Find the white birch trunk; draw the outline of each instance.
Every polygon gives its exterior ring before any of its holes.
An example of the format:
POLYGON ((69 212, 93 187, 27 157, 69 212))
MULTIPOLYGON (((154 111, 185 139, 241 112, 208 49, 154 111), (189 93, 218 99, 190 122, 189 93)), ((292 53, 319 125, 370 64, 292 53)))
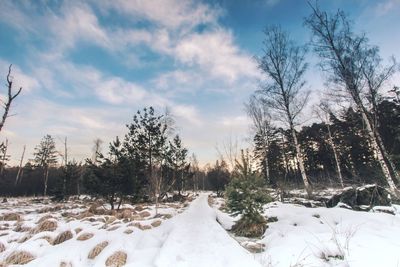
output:
POLYGON ((393 179, 392 179, 389 168, 384 158, 384 156, 380 147, 378 144, 377 139, 372 128, 369 120, 364 110, 361 110, 361 114, 366 127, 367 132, 368 132, 373 150, 375 153, 384 175, 391 191, 397 195, 398 191, 393 179))
POLYGON ((329 139, 328 141, 330 144, 332 148, 334 155, 336 166, 338 177, 342 188, 344 188, 344 184, 342 175, 341 170, 339 159, 335 144, 334 145, 333 139, 331 133, 329 124, 327 124, 328 134, 329 139))
POLYGON ((304 165, 304 161, 300 146, 298 142, 297 136, 293 127, 291 127, 292 136, 293 138, 296 151, 296 157, 303 181, 307 194, 309 198, 312 196, 312 189, 307 177, 304 165))

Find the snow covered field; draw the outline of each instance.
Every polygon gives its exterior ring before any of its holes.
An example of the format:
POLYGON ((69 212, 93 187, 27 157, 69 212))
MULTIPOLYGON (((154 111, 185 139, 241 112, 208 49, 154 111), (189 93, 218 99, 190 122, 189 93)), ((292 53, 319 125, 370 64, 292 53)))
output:
MULTIPOLYGON (((394 205, 390 209, 397 215, 375 212, 369 212, 355 211, 342 208, 309 208, 299 205, 274 202, 264 205, 264 215, 276 222, 268 222, 269 227, 261 240, 252 240, 239 237, 235 237, 243 246, 255 250, 254 257, 264 266, 280 266, 284 267, 297 266, 358 266, 362 267, 369 266, 373 267, 378 266, 400 266, 400 206, 394 205)), ((235 219, 220 211, 218 211, 218 219, 227 230, 233 225, 235 219)), ((217 207, 223 203, 223 199, 216 199, 217 207)))
POLYGON ((0 204, 0 262, 5 262, 14 252, 23 251, 29 253, 28 262, 23 266, 124 266, 178 266, 197 266, 201 267, 224 266, 234 267, 271 266, 400 266, 400 206, 393 206, 397 215, 369 212, 359 212, 338 208, 308 208, 299 205, 276 202, 265 205, 265 215, 272 219, 263 238, 259 240, 254 240, 236 237, 225 230, 230 228, 235 219, 219 209, 224 199, 216 198, 208 199, 208 194, 203 193, 188 205, 173 203, 162 204, 159 210, 160 215, 156 216, 154 206, 139 205, 135 206, 125 205, 124 211, 113 215, 89 213, 82 200, 59 205, 53 204, 31 203, 26 199, 13 199, 7 203, 0 204))

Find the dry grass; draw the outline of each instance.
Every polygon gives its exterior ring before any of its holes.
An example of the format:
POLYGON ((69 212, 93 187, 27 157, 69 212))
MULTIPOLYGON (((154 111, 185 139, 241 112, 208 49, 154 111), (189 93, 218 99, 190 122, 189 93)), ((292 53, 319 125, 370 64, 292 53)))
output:
POLYGON ((54 231, 56 230, 58 225, 56 220, 45 220, 41 222, 40 222, 38 226, 34 229, 33 229, 32 233, 36 234, 44 231, 54 231))
POLYGON ((22 216, 20 214, 16 213, 8 213, 6 214, 5 214, 1 216, 0 215, 0 220, 5 221, 20 221, 22 220, 22 216))
POLYGON ((88 240, 89 239, 93 237, 95 235, 92 233, 84 233, 77 237, 77 240, 82 241, 88 240))
POLYGON ((120 267, 126 265, 127 255, 125 252, 119 251, 117 251, 112 254, 112 255, 108 257, 105 263, 106 266, 109 267, 120 267))
POLYGON ((130 234, 134 231, 131 229, 127 229, 123 232, 126 234, 130 234))
POLYGON ((94 214, 88 211, 85 211, 76 216, 76 218, 81 220, 82 219, 89 217, 92 217, 93 215, 94 214))
POLYGON ((44 221, 50 219, 54 219, 54 217, 52 215, 48 214, 40 218, 37 222, 37 224, 39 224, 44 221))
POLYGON ((0 242, 0 253, 4 252, 6 248, 4 244, 0 242))
POLYGON ((148 230, 152 228, 150 225, 143 225, 137 222, 134 223, 130 226, 133 226, 142 230, 148 230))
POLYGON ((31 230, 31 228, 29 227, 23 226, 23 223, 19 222, 18 222, 13 230, 13 231, 18 232, 26 232, 31 230))
POLYGON ((38 213, 47 213, 57 211, 68 208, 64 205, 56 205, 56 206, 41 208, 43 209, 38 210, 38 213))
POLYGON ((53 241, 51 237, 49 236, 43 236, 37 239, 43 239, 45 240, 50 244, 54 243, 51 241, 53 241))
POLYGON ((157 220, 153 222, 150 224, 154 227, 157 227, 161 225, 162 221, 161 220, 157 220))
POLYGON ((62 243, 72 238, 73 236, 73 235, 71 231, 67 230, 68 231, 65 231, 61 233, 54 239, 53 244, 53 245, 57 245, 62 243))
POLYGON ((23 243, 30 239, 32 236, 32 234, 27 234, 21 238, 16 242, 20 243, 23 243))
POLYGON ((151 213, 147 211, 143 211, 139 213, 139 217, 140 215, 143 219, 144 218, 151 216, 151 213))
POLYGON ((114 231, 118 229, 119 228, 121 227, 118 225, 116 225, 112 227, 107 229, 107 231, 114 231))
POLYGON ((106 241, 104 241, 102 242, 97 245, 90 251, 88 255, 88 259, 93 259, 99 255, 106 246, 108 246, 109 243, 106 241))
POLYGON ((24 251, 13 251, 5 260, 5 264, 8 265, 21 265, 26 264, 35 259, 35 258, 31 253, 24 251))
POLYGON ((113 216, 108 216, 104 219, 106 220, 106 224, 110 224, 117 220, 117 218, 113 216))
POLYGON ((73 265, 69 262, 64 262, 64 261, 60 263, 59 267, 72 267, 73 265))

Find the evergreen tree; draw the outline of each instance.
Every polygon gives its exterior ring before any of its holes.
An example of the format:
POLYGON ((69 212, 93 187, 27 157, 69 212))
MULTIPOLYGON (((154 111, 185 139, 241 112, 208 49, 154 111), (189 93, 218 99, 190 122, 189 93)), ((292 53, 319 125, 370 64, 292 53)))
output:
POLYGON ((34 157, 34 162, 36 166, 42 169, 43 173, 43 181, 44 185, 43 194, 45 196, 47 195, 48 183, 49 171, 50 167, 57 165, 57 160, 58 154, 56 150, 55 142, 51 135, 45 135, 39 145, 35 148, 34 157))
POLYGON ((264 181, 258 174, 258 173, 252 170, 250 158, 248 152, 242 152, 241 161, 236 161, 236 164, 232 179, 226 189, 226 194, 227 206, 232 215, 236 216, 238 215, 242 215, 241 219, 234 225, 232 229, 236 234, 248 237, 258 237, 262 235, 266 229, 266 220, 262 215, 263 209, 263 205, 271 201, 271 198, 263 191, 264 181))
POLYGON ((181 192, 184 188, 186 173, 188 172, 187 153, 188 153, 187 149, 183 147, 182 142, 179 136, 180 135, 176 135, 173 140, 169 142, 168 155, 168 162, 172 169, 174 182, 178 191, 178 194, 181 195, 181 192))

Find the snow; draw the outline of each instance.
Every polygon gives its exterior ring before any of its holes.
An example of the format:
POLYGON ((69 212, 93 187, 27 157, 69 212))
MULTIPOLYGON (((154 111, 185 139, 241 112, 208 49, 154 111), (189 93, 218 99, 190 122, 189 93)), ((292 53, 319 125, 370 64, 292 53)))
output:
MULTIPOLYGON (((74 267, 87 266, 95 267, 103 266, 108 257, 118 250, 128 254, 125 266, 154 267, 217 267, 221 266, 242 267, 263 266, 267 267, 312 266, 349 266, 353 267, 364 266, 400 266, 400 206, 384 207, 376 207, 369 212, 357 211, 341 208, 309 208, 296 204, 273 202, 264 206, 264 216, 269 217, 277 217, 278 221, 268 223, 269 227, 261 239, 252 239, 236 237, 228 231, 239 217, 232 217, 221 208, 225 201, 220 198, 213 198, 209 207, 207 193, 202 193, 186 207, 182 204, 174 203, 167 203, 160 205, 159 212, 163 214, 170 214, 172 218, 162 219, 155 215, 155 205, 141 205, 143 210, 150 212, 151 216, 130 222, 119 219, 108 225, 101 221, 108 215, 97 215, 80 220, 61 216, 66 211, 75 214, 85 211, 88 206, 78 200, 66 204, 59 210, 42 213, 37 212, 44 208, 54 207, 55 204, 32 203, 29 199, 10 199, 9 203, 0 205, 0 215, 11 212, 19 212, 23 217, 23 226, 35 227, 39 218, 51 214, 58 224, 56 231, 52 232, 47 231, 36 234, 25 242, 17 243, 27 232, 15 232, 16 221, 0 221, 0 242, 6 246, 6 250, 0 253, 0 263, 14 250, 26 250, 34 255, 35 259, 24 266, 59 266, 62 261, 69 263, 74 267), (73 233, 73 238, 58 245, 52 245, 40 237, 46 236, 53 238, 66 229, 73 233), (107 240, 110 244, 93 260, 87 258, 90 251, 95 245, 107 240), (131 223, 149 225, 156 220, 162 220, 161 226, 142 231, 131 223), (93 237, 85 241, 79 241, 76 237, 83 233, 94 233, 93 237), (76 227, 83 229, 79 234, 75 232, 76 227), (109 231, 114 226, 118 226, 116 230, 109 231), (131 229, 132 233, 127 235, 126 231, 131 229)), ((136 205, 124 205, 124 208, 136 209, 136 205)))
POLYGON ((260 266, 253 258, 250 253, 246 251, 234 240, 227 233, 216 221, 216 212, 207 204, 207 194, 202 194, 199 198, 195 200, 187 211, 168 222, 171 229, 167 232, 168 236, 162 247, 157 259, 155 260, 156 266, 189 266, 193 267, 216 266, 228 266, 232 267, 237 266, 239 267, 246 266, 250 267, 255 266, 260 266))
MULTIPOLYGON (((213 266, 217 267, 221 266, 240 267, 245 266, 252 267, 261 266, 254 258, 254 256, 242 247, 233 239, 229 235, 216 220, 218 213, 208 205, 208 194, 201 194, 185 211, 179 214, 175 208, 175 217, 164 221, 159 227, 144 231, 117 220, 115 225, 121 226, 113 231, 108 231, 102 227, 104 223, 75 220, 68 222, 62 222, 62 218, 55 214, 58 219, 59 226, 56 232, 41 232, 23 243, 13 242, 7 243, 11 240, 17 240, 26 234, 7 230, 8 235, 0 237, 0 242, 6 244, 7 250, 0 254, 0 262, 8 256, 13 250, 25 250, 31 252, 37 258, 24 266, 59 266, 62 261, 69 263, 74 267, 85 266, 103 266, 107 258, 116 251, 124 251, 128 254, 126 266, 157 267, 175 266, 180 267, 213 266), (58 245, 51 245, 45 240, 39 237, 48 236, 53 238, 59 233, 68 229, 74 233, 74 237, 58 245), (108 241, 109 245, 93 260, 87 258, 91 248, 104 241, 108 241), (85 241, 79 241, 75 238, 83 233, 93 233, 94 237, 85 241), (73 229, 82 228, 82 232, 77 235, 73 229), (130 229, 134 232, 130 234, 123 233, 126 229, 130 229)), ((24 214, 27 225, 33 225, 43 214, 24 214)), ((154 221, 151 217, 139 223, 145 224, 154 221)), ((166 207, 159 210, 163 213, 171 209, 166 207)), ((154 216, 154 207, 147 210, 154 216)), ((2 214, 4 210, 0 210, 2 214)))
MULTIPOLYGON (((269 266, 360 266, 398 266, 400 262, 400 214, 393 215, 382 213, 355 211, 341 208, 308 208, 296 205, 276 202, 265 205, 265 215, 278 217, 278 222, 269 223, 269 227, 266 231, 264 237, 260 242, 266 245, 266 251, 257 255, 259 260, 269 259, 269 266)), ((390 210, 400 210, 394 207, 390 210)))

